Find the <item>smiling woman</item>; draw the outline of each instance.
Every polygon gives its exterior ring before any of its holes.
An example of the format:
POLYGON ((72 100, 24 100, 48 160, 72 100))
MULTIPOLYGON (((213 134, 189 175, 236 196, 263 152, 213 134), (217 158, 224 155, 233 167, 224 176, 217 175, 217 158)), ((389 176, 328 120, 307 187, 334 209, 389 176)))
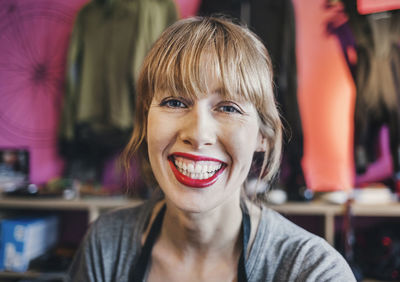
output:
MULTIPOLYGON (((183 107, 190 107, 194 101, 211 93, 218 93, 225 101, 220 105, 224 109, 241 113, 239 103, 249 104, 256 110, 259 121, 260 130, 265 140, 269 144, 263 166, 263 177, 267 183, 271 181, 277 172, 279 166, 281 150, 281 123, 274 99, 272 79, 272 69, 270 59, 264 45, 249 30, 240 28, 233 24, 222 21, 208 21, 200 22, 194 19, 187 19, 187 25, 178 24, 161 35, 145 60, 138 84, 138 93, 146 93, 146 95, 138 95, 138 105, 134 133, 125 153, 127 165, 135 152, 143 152, 142 159, 145 163, 148 159, 145 139, 147 127, 148 113, 154 98, 164 99, 165 105, 183 107)), ((145 164, 150 169, 146 174, 151 177, 154 170, 145 164)))
POLYGON ((262 166, 253 169, 260 172, 259 180, 271 184, 278 170, 281 150, 281 124, 272 89, 272 76, 269 56, 260 40, 247 29, 222 18, 190 18, 177 22, 166 30, 151 49, 143 64, 137 87, 138 94, 135 129, 123 156, 127 165, 135 154, 140 157, 144 173, 159 193, 138 208, 126 208, 103 215, 92 225, 72 264, 70 275, 71 281, 355 281, 350 269, 342 257, 323 240, 294 225, 260 202, 253 202, 260 195, 246 198, 245 185, 256 153, 264 155, 262 166))

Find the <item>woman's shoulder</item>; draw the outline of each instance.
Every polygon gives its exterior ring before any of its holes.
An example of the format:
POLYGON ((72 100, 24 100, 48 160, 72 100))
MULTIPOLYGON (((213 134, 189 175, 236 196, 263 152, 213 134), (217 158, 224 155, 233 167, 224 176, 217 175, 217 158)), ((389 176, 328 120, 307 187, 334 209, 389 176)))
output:
MULTIPOLYGON (((311 281, 319 275, 323 275, 325 281, 334 281, 334 276, 349 279, 344 281, 355 281, 350 269, 343 257, 331 246, 322 238, 309 232, 293 223, 275 211, 267 207, 263 207, 261 218, 253 248, 250 254, 249 262, 254 262, 249 266, 254 275, 264 277, 267 276, 270 281, 278 280, 293 281, 301 277, 300 281, 311 281), (273 275, 275 277, 270 277, 267 275, 273 275)), ((260 277, 259 281, 264 281, 260 277)))
POLYGON ((124 277, 129 272, 129 268, 137 256, 137 252, 140 247, 140 243, 141 235, 153 208, 154 202, 150 200, 134 207, 126 207, 103 213, 91 224, 87 233, 78 250, 70 269, 69 274, 72 281, 114 281, 112 277, 119 277, 118 281, 128 281, 124 277), (123 260, 123 264, 119 263, 123 260))

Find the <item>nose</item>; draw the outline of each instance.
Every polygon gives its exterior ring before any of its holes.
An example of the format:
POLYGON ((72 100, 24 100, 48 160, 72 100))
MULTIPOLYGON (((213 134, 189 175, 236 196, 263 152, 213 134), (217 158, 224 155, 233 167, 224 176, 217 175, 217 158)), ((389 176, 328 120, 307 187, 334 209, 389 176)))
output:
POLYGON ((183 121, 182 127, 179 135, 181 140, 186 144, 198 149, 215 144, 217 137, 216 135, 217 123, 213 116, 211 111, 207 107, 203 107, 199 105, 195 105, 185 117, 183 121))

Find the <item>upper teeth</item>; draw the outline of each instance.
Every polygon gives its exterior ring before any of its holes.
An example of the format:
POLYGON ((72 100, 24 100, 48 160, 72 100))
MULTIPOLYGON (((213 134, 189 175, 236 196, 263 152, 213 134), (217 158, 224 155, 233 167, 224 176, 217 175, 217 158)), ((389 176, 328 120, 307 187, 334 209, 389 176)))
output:
POLYGON ((175 158, 174 162, 178 169, 185 171, 190 174, 197 173, 197 174, 204 173, 212 173, 220 169, 222 165, 222 164, 218 162, 208 161, 196 161, 196 162, 186 159, 178 157, 175 157, 175 158))

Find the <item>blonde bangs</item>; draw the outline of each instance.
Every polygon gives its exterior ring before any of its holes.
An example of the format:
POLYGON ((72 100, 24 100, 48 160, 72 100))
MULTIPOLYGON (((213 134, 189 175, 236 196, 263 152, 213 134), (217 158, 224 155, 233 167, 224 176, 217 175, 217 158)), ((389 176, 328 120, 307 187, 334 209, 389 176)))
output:
POLYGON ((157 93, 164 93, 168 91, 168 95, 187 98, 193 100, 206 95, 216 90, 227 99, 250 102, 255 105, 264 105, 261 93, 272 92, 272 85, 270 90, 264 89, 265 81, 270 81, 269 66, 261 66, 266 72, 260 74, 260 66, 254 66, 255 61, 261 64, 266 61, 253 58, 256 53, 259 57, 259 52, 255 50, 254 42, 248 42, 248 38, 243 38, 243 31, 233 24, 227 27, 226 23, 220 24, 216 21, 196 21, 196 19, 187 19, 192 25, 181 24, 174 29, 173 25, 159 40, 154 49, 154 54, 148 54, 152 59, 145 69, 147 73, 141 75, 146 75, 150 93, 146 93, 151 98, 157 93), (210 79, 217 81, 218 89, 209 89, 210 79), (251 52, 245 53, 241 51, 246 48, 251 52), (265 79, 264 83, 260 83, 260 79, 265 79))

